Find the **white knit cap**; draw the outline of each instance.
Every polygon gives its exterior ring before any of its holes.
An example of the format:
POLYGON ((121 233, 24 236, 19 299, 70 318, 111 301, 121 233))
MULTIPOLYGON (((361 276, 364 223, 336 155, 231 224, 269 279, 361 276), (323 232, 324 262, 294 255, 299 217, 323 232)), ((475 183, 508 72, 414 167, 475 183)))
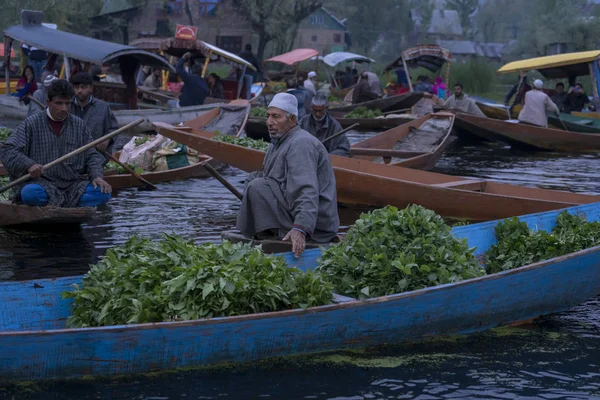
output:
POLYGON ((294 95, 286 93, 277 93, 273 98, 268 107, 270 108, 272 107, 277 108, 298 117, 298 103, 297 99, 294 95))
POLYGON ((52 82, 53 81, 59 78, 51 74, 47 76, 46 76, 43 83, 44 87, 48 88, 52 82))
POLYGON ((538 89, 542 89, 543 87, 543 81, 539 79, 538 79, 534 81, 534 86, 538 89))
POLYGON ((316 72, 312 71, 311 70, 308 74, 308 78, 316 77, 317 76, 316 72))

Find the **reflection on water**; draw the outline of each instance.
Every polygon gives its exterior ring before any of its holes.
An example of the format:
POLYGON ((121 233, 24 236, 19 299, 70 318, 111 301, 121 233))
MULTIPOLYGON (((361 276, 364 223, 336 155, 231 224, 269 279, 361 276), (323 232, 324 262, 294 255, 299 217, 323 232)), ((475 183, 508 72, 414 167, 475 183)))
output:
MULTIPOLYGON (((594 299, 564 314, 547 318, 526 330, 513 328, 456 338, 377 349, 271 361, 233 368, 182 372, 156 376, 140 376, 109 380, 43 384, 24 398, 97 399, 180 399, 184 398, 231 399, 269 398, 278 399, 530 399, 581 399, 600 398, 600 300, 594 299)), ((122 243, 134 234, 157 239, 163 232, 175 233, 199 242, 220 240, 220 232, 234 227, 239 201, 213 179, 199 179, 160 184, 158 191, 150 192, 133 189, 121 191, 94 220, 78 229, 64 232, 0 230, 0 280, 16 280, 81 274, 109 248, 122 243)), ((435 170, 448 174, 476 177, 522 185, 600 194, 600 184, 597 179, 598 155, 562 155, 547 153, 519 153, 498 144, 455 148, 443 156, 435 170)), ((222 174, 240 190, 246 173, 227 167, 222 174)), ((350 225, 357 215, 356 211, 343 209, 342 222, 350 225)), ((351 139, 355 142, 370 135, 352 134, 351 139)))

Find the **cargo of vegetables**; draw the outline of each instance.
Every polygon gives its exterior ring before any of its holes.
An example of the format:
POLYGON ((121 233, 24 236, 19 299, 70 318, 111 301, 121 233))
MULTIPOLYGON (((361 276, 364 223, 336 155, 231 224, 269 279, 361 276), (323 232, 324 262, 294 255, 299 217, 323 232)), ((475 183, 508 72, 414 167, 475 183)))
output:
POLYGON ((266 151, 269 147, 269 143, 261 140, 257 140, 246 137, 237 137, 229 135, 216 135, 213 139, 217 141, 223 142, 240 146, 262 151, 266 151))
POLYGON ((453 236, 451 229, 435 212, 416 205, 412 205, 402 210, 389 206, 362 215, 349 230, 343 241, 323 251, 317 271, 333 284, 334 292, 347 296, 362 299, 400 293, 477 277, 485 275, 485 270, 480 266, 474 255, 474 248, 469 248, 466 239, 459 239, 453 236))
POLYGON ((372 110, 362 106, 358 107, 346 115, 345 118, 359 119, 363 119, 376 118, 383 115, 382 111, 378 109, 372 110))
POLYGON ((600 244, 600 222, 589 222, 581 216, 569 214, 566 210, 557 217, 555 227, 549 232, 542 230, 532 230, 528 228, 527 224, 516 218, 507 219, 499 223, 495 228, 497 244, 492 246, 485 254, 486 269, 488 273, 495 273, 516 268, 537 262, 565 255, 596 246, 600 244))
POLYGON ((196 245, 177 236, 164 235, 162 240, 155 242, 148 239, 133 237, 122 246, 109 250, 101 261, 92 267, 80 286, 76 285, 72 291, 63 293, 63 298, 73 298, 73 311, 67 322, 68 327, 90 327, 222 317, 316 306, 328 304, 332 301, 332 288, 318 274, 288 267, 283 257, 264 254, 261 249, 247 244, 233 244, 229 243, 196 245))
POLYGON ((266 118, 267 116, 267 108, 265 107, 252 107, 251 110, 250 115, 251 117, 266 118))
POLYGON ((0 127, 0 142, 2 142, 6 141, 12 132, 11 129, 3 127, 0 127))

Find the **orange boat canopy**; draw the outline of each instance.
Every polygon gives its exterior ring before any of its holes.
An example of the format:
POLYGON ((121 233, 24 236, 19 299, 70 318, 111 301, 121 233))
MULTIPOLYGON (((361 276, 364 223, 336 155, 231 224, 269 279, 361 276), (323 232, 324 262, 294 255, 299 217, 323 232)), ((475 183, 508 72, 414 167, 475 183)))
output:
MULTIPOLYGON (((5 50, 4 43, 0 42, 0 57, 4 57, 6 55, 4 54, 5 50)), ((11 50, 10 57, 13 58, 15 57, 15 54, 14 49, 11 48, 11 50)))
POLYGON ((296 49, 286 53, 268 59, 264 62, 276 62, 281 63, 292 66, 298 63, 309 59, 319 54, 318 50, 304 48, 302 49, 296 49))

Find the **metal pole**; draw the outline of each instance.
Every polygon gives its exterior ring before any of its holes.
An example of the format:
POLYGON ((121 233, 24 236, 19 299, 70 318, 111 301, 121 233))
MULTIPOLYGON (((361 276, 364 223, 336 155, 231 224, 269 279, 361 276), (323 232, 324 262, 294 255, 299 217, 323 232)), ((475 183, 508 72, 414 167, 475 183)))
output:
MULTIPOLYGON (((212 54, 212 50, 210 50, 207 56, 203 67, 202 74, 202 78, 205 78, 208 66, 209 65, 212 54)), ((190 68, 191 70, 191 66, 190 64, 190 68)), ((190 63, 191 65, 191 60, 190 63)))
POLYGON ((404 70, 408 81, 409 87, 409 91, 412 92, 413 92, 413 88, 411 79, 410 75, 405 58, 403 57, 402 56, 402 61, 404 70))
POLYGON ((65 55, 63 55, 64 61, 63 65, 65 73, 65 78, 67 81, 70 80, 70 65, 69 58, 65 55))

